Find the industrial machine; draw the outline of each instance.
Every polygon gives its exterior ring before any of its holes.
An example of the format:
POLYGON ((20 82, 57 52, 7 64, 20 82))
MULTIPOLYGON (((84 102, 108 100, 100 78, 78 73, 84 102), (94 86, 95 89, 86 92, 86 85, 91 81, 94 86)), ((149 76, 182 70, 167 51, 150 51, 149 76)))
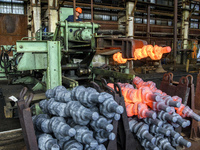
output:
MULTIPOLYGON (((16 45, 10 46, 1 46, 0 71, 0 75, 1 79, 8 79, 9 83, 14 84, 33 84, 32 90, 35 91, 51 89, 59 85, 64 85, 68 88, 72 88, 87 83, 95 78, 95 75, 100 75, 118 79, 132 80, 134 78, 134 74, 125 74, 121 72, 113 71, 106 69, 92 67, 92 60, 97 50, 102 50, 106 49, 109 51, 115 49, 119 49, 122 53, 124 58, 132 58, 135 48, 140 48, 147 44, 147 42, 142 40, 138 40, 122 37, 113 37, 109 35, 97 35, 97 31, 101 25, 89 22, 75 22, 59 21, 56 25, 56 29, 54 33, 43 32, 42 29, 37 32, 36 37, 26 37, 16 42, 16 45), (12 56, 8 55, 13 52, 12 56), (35 40, 28 40, 33 38, 35 40)), ((12 110, 13 108, 9 106, 8 110, 12 110)), ((66 15, 61 13, 61 18, 66 15)))
POLYGON ((64 79, 69 86, 74 86, 78 84, 75 80, 90 79, 91 70, 90 67, 92 59, 95 53, 94 48, 94 34, 96 29, 98 29, 99 25, 90 23, 82 23, 68 22, 57 22, 57 27, 55 32, 53 36, 46 37, 47 40, 41 40, 43 35, 42 34, 38 37, 36 37, 37 41, 20 40, 16 42, 16 50, 12 50, 15 54, 12 59, 8 59, 7 54, 6 56, 8 50, 2 50, 1 68, 7 77, 13 79, 11 73, 15 73, 16 80, 11 81, 14 83, 27 82, 33 81, 37 83, 32 90, 45 89, 49 89, 61 84, 63 75, 64 79), (38 76, 42 77, 41 80, 36 79, 37 75, 38 76), (63 71, 61 74, 61 69, 63 71))
MULTIPOLYGON (((57 23, 57 27, 54 34, 49 34, 45 32, 38 33, 35 41, 31 41, 23 39, 16 42, 16 46, 7 47, 7 51, 4 46, 2 46, 1 63, 1 76, 7 77, 11 83, 26 83, 24 84, 32 83, 36 83, 33 89, 34 91, 44 89, 50 89, 56 86, 63 84, 70 88, 77 86, 79 81, 92 79, 91 71, 92 73, 92 68, 91 63, 97 49, 102 49, 110 47, 117 48, 121 50, 125 58, 133 57, 132 53, 136 47, 141 47, 148 44, 141 40, 136 40, 125 38, 113 38, 110 36, 101 36, 95 35, 96 31, 99 27, 99 25, 94 23, 86 22, 73 22, 61 21, 57 23), (7 53, 13 50, 13 58, 9 59, 7 53)), ((97 74, 102 74, 102 69, 100 72, 94 69, 93 72, 97 74)), ((111 72, 104 72, 105 75, 109 76, 111 72)), ((121 77, 121 74, 116 75, 115 74, 111 76, 121 77)), ((129 76, 128 74, 128 79, 133 79, 133 75, 129 76)), ((124 75, 123 78, 127 78, 124 75)))
MULTIPOLYGON (((45 114, 40 114, 32 117, 30 104, 33 98, 33 94, 31 94, 25 99, 27 88, 25 88, 20 92, 19 101, 17 101, 20 122, 25 136, 25 142, 33 145, 27 145, 34 149, 38 149, 36 139, 33 138, 34 132, 34 128, 45 133, 38 135, 38 147, 46 149, 50 147, 56 149, 62 148, 69 149, 76 146, 78 150, 83 148, 88 149, 117 149, 117 141, 118 129, 120 129, 119 136, 122 146, 128 150, 136 142, 131 132, 133 132, 141 142, 143 147, 157 149, 174 149, 172 146, 182 145, 188 147, 192 146, 190 142, 183 139, 183 137, 174 131, 174 127, 180 125, 185 128, 191 123, 181 117, 190 117, 200 121, 200 116, 196 115, 193 111, 174 98, 174 99, 163 92, 154 87, 155 83, 150 82, 146 83, 132 74, 126 74, 119 72, 98 68, 92 67, 92 60, 97 50, 105 50, 110 51, 118 49, 122 53, 122 57, 129 59, 147 57, 147 53, 155 51, 154 53, 149 53, 151 58, 156 58, 159 51, 157 47, 143 48, 147 43, 146 41, 133 39, 122 37, 104 36, 95 34, 100 26, 98 24, 87 22, 75 22, 59 21, 54 34, 38 31, 34 41, 25 40, 25 38, 16 42, 16 46, 1 46, 2 53, 0 59, 0 77, 6 78, 12 83, 35 83, 32 91, 41 90, 46 91, 46 99, 39 102, 40 107, 45 114), (134 89, 133 85, 126 83, 107 84, 106 80, 102 79, 102 84, 106 91, 99 87, 95 89, 78 85, 93 79, 95 75, 99 75, 106 76, 118 79, 132 80, 138 89, 134 89), (136 55, 135 51, 142 48, 143 55, 136 55), (13 57, 9 58, 10 52, 13 52, 13 57), (102 145, 109 140, 108 146, 102 145), (50 114, 55 117, 50 118, 47 114, 50 114), (145 119, 141 122, 137 119, 145 119), (132 116, 139 116, 133 119, 132 116), (173 122, 170 125, 167 121, 173 122), (180 115, 176 114, 175 109, 180 115), (127 116, 132 118, 128 120, 127 116), (162 123, 166 125, 161 127, 162 123), (143 88, 139 88, 142 84, 143 88), (48 135, 50 133, 55 136, 48 135), (162 139, 165 135, 166 139, 162 139), (128 101, 131 104, 127 105, 128 101), (31 123, 33 118, 33 124, 31 123), (65 88, 70 88, 71 90, 65 88)), ((161 49, 161 57, 164 52, 169 52, 168 48, 161 49)))

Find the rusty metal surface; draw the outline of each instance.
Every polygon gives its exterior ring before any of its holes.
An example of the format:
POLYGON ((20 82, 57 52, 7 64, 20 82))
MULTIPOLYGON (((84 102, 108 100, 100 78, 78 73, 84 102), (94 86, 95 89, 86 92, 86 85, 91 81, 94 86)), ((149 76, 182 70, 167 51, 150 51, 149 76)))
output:
POLYGON ((97 44, 96 50, 101 49, 109 48, 114 49, 112 48, 117 49, 121 49, 122 53, 122 57, 125 58, 132 58, 134 57, 134 53, 135 49, 140 48, 141 48, 145 45, 147 45, 147 42, 143 40, 137 39, 121 38, 111 37, 107 38, 109 37, 105 37, 101 36, 103 37, 98 37, 96 38, 97 44))
MULTIPOLYGON (((196 90, 195 94, 191 94, 196 96, 192 97, 191 102, 191 106, 194 112, 198 114, 199 116, 200 114, 200 100, 199 102, 200 98, 200 72, 197 77, 196 90)), ((200 138, 200 123, 193 119, 192 122, 190 135, 190 139, 196 140, 194 139, 200 138)))
POLYGON ((200 111, 200 72, 197 77, 196 89, 195 98, 195 109, 200 111))
MULTIPOLYGON (((98 29, 103 30, 118 30, 118 23, 115 21, 110 21, 98 20, 94 20, 93 18, 93 22, 99 24, 100 26, 100 28, 98 29)), ((84 19, 83 23, 84 22, 90 22, 92 21, 88 19, 84 19)))
MULTIPOLYGON (((161 35, 163 32, 166 33, 173 33, 173 27, 166 26, 160 25, 150 25, 150 31, 153 32, 160 32, 161 35)), ((147 29, 145 24, 135 24, 134 29, 136 31, 141 31, 146 32, 147 29)))
POLYGON ((187 78, 189 82, 188 86, 190 89, 189 95, 188 98, 187 105, 193 109, 195 108, 194 105, 195 91, 195 89, 193 81, 193 76, 190 74, 185 77, 187 78))
MULTIPOLYGON (((101 5, 93 4, 93 7, 96 8, 104 8, 118 10, 123 10, 126 8, 120 7, 115 7, 111 6, 101 5)), ((88 7, 90 7, 91 4, 89 3, 75 3, 79 6, 88 7)), ((73 2, 68 2, 64 1, 66 2, 62 3, 62 1, 59 2, 63 4, 66 5, 73 5, 73 2)))
POLYGON ((177 82, 173 81, 173 74, 171 73, 168 73, 164 74, 164 75, 160 85, 160 90, 166 93, 171 96, 175 96, 176 95, 182 98, 182 102, 183 104, 187 104, 188 98, 190 91, 188 78, 184 77, 181 77, 179 81, 180 82, 177 82))
POLYGON ((15 44, 17 40, 21 40, 22 37, 26 37, 28 33, 27 26, 27 16, 25 15, 6 14, 0 14, 0 21, 1 19, 0 28, 0 45, 13 45, 15 44))
POLYGON ((19 36, 5 35, 0 35, 0 40, 1 38, 0 43, 0 45, 16 45, 16 41, 19 40, 23 39, 21 38, 25 36, 19 36))
POLYGON ((28 150, 38 150, 37 139, 36 141, 35 131, 33 125, 32 119, 31 110, 29 107, 30 104, 33 98, 33 94, 31 92, 27 97, 25 101, 24 98, 26 94, 28 89, 25 86, 21 91, 19 97, 19 101, 17 103, 18 110, 20 123, 22 128, 24 139, 26 146, 28 150))
POLYGON ((200 34, 200 30, 198 29, 190 29, 189 32, 189 34, 199 35, 200 34))
POLYGON ((178 14, 177 15, 178 9, 178 0, 174 0, 174 24, 173 22, 174 26, 173 24, 174 27, 173 31, 174 35, 173 44, 173 53, 174 51, 173 55, 174 57, 173 56, 174 60, 173 58, 174 64, 174 68, 176 68, 176 62, 177 48, 177 28, 178 14))
POLYGON ((93 0, 91 0, 91 22, 93 22, 94 15, 93 6, 93 0))
POLYGON ((103 29, 110 30, 108 29, 113 30, 118 30, 118 22, 114 21, 107 21, 93 20, 94 23, 97 23, 101 25, 100 28, 101 29, 103 29))

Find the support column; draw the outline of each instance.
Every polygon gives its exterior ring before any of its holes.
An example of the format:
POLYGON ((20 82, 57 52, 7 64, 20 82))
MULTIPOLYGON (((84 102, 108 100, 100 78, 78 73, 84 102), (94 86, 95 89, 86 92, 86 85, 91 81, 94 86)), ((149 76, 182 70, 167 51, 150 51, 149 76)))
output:
POLYGON ((149 3, 147 7, 148 7, 147 11, 148 9, 147 14, 147 41, 149 45, 150 43, 150 6, 149 3))
POLYGON ((32 29, 31 24, 31 19, 32 21, 31 17, 32 19, 31 10, 31 5, 29 4, 27 4, 27 17, 28 31, 28 37, 31 37, 32 36, 31 31, 31 27, 32 29))
POLYGON ((91 22, 93 22, 94 15, 93 10, 93 0, 91 0, 91 22))
POLYGON ((57 21, 58 23, 58 0, 48 0, 48 8, 47 12, 48 16, 48 32, 55 32, 56 26, 57 21))
POLYGON ((177 59, 176 54, 177 56, 177 14, 178 10, 177 12, 178 6, 178 0, 174 0, 174 32, 173 47, 173 53, 174 51, 173 55, 174 69, 175 71, 176 69, 176 65, 177 59))
POLYGON ((30 13, 31 19, 31 24, 30 22, 31 26, 31 36, 34 37, 35 37, 35 33, 40 29, 41 25, 41 1, 39 0, 31 0, 30 12, 31 14, 30 13))
POLYGON ((127 2, 126 5, 126 36, 132 38, 133 38, 134 34, 134 18, 132 14, 131 14, 134 8, 134 2, 127 2))
POLYGON ((61 64, 61 59, 60 42, 58 41, 49 41, 47 42, 48 46, 48 59, 47 74, 46 87, 47 89, 51 89, 59 85, 62 85, 62 81, 61 64))
MULTIPOLYGON (((182 30, 183 40, 182 38, 183 44, 183 48, 184 50, 187 49, 188 47, 188 41, 189 25, 189 6, 186 2, 186 0, 183 0, 183 11, 182 26, 182 30)), ((188 52, 184 51, 183 58, 182 57, 183 63, 184 64, 186 64, 187 54, 187 53, 188 52)))
MULTIPOLYGON (((134 35, 134 11, 136 3, 132 2, 127 2, 126 5, 126 37, 133 39, 134 35)), ((131 60, 132 61, 128 61, 126 65, 127 66, 129 71, 127 71, 131 74, 135 74, 134 70, 133 69, 133 61, 131 60)))
POLYGON ((76 15, 75 17, 76 10, 75 12, 76 6, 76 0, 73 0, 73 19, 75 23, 76 21, 76 15))

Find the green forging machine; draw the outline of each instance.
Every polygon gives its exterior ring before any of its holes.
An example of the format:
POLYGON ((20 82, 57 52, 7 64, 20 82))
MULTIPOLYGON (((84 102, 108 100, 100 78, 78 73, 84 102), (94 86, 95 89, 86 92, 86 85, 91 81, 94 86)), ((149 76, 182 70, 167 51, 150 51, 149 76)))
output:
MULTIPOLYGON (((101 25, 89 22, 74 22, 60 21, 56 24, 56 28, 54 33, 45 32, 41 29, 36 32, 36 37, 25 37, 15 43, 17 45, 0 45, 1 52, 0 59, 0 80, 8 80, 12 84, 31 84, 32 91, 45 91, 48 89, 52 89, 59 85, 63 85, 68 88, 72 88, 80 84, 84 84, 91 80, 94 80, 98 76, 111 78, 113 79, 131 81, 135 75, 102 68, 97 68, 92 66, 92 61, 97 50, 101 50, 107 48, 112 50, 118 48, 122 53, 124 58, 131 58, 135 48, 139 48, 147 44, 146 41, 133 39, 122 37, 99 35, 96 33, 101 25), (27 40, 33 38, 35 40, 27 40)), ((6 104, 4 110, 6 118, 11 118, 14 107, 6 104)), ((65 9, 60 14, 60 20, 64 20, 66 18, 65 9)))
POLYGON ((46 32, 44 32, 41 30, 36 34, 35 41, 25 40, 26 38, 16 42, 16 46, 1 46, 1 54, 0 63, 1 61, 0 76, 2 78, 7 78, 10 83, 14 84, 19 83, 23 83, 27 84, 34 83, 35 85, 32 90, 34 91, 39 90, 47 90, 62 84, 66 84, 66 87, 72 88, 76 86, 83 81, 90 80, 94 78, 94 74, 98 75, 99 74, 119 79, 126 79, 130 80, 134 78, 134 74, 126 74, 119 72, 113 71, 94 68, 92 66, 92 60, 95 54, 97 49, 114 48, 118 48, 122 53, 124 58, 131 58, 135 48, 141 47, 147 44, 146 41, 127 38, 122 37, 118 38, 110 36, 104 36, 95 34, 100 26, 100 25, 94 23, 88 22, 73 22, 61 21, 56 24, 57 26, 54 34, 46 32), (13 58, 9 58, 8 52, 9 54, 12 50, 13 54, 13 58))
POLYGON ((96 35, 100 25, 89 22, 67 22, 65 18, 73 12, 73 8, 61 8, 60 13, 60 20, 64 20, 66 21, 60 21, 56 24, 56 28, 54 33, 45 32, 41 29, 36 32, 36 37, 25 37, 15 43, 17 45, 9 46, 1 45, 0 68, 0 79, 8 79, 9 82, 13 84, 18 84, 22 83, 27 84, 34 84, 33 91, 50 89, 60 85, 65 84, 67 88, 72 88, 84 81, 94 79, 94 75, 102 75, 119 79, 126 79, 130 80, 134 78, 134 74, 126 74, 119 72, 101 69, 92 67, 92 60, 96 52, 96 50, 108 48, 117 48, 122 52, 123 58, 133 58, 134 49, 139 48, 147 44, 146 41, 127 38, 122 36, 121 37, 96 35), (12 57, 9 58, 9 53, 13 53, 12 57), (27 40, 33 38, 35 40, 27 40))
MULTIPOLYGON (((95 43, 94 34, 99 27, 99 25, 97 24, 87 22, 83 23, 60 21, 58 23, 54 34, 40 31, 35 38, 35 41, 25 40, 29 38, 24 38, 16 42, 16 45, 11 46, 7 45, 8 46, 2 45, 1 47, 0 64, 0 80, 8 80, 10 84, 31 84, 32 91, 45 91, 48 89, 52 89, 59 85, 64 85, 68 88, 72 88, 80 84, 92 79, 92 75, 91 72, 92 68, 91 63, 93 58, 95 54, 95 43), (12 56, 9 55, 12 53, 12 56)), ((6 118, 12 118, 16 116, 16 105, 12 105, 11 101, 5 100, 6 105, 4 107, 4 114, 6 118)), ((35 105, 36 112, 40 110, 38 105, 35 105)), ((38 100, 45 97, 44 96, 34 100, 38 100)))
POLYGON ((42 33, 37 34, 36 41, 22 40, 16 42, 16 46, 1 46, 2 53, 1 54, 1 60, 0 77, 8 78, 11 83, 23 83, 27 84, 32 83, 36 83, 32 90, 49 89, 62 84, 62 81, 70 87, 77 86, 79 80, 92 79, 91 72, 91 63, 93 58, 95 54, 95 43, 94 34, 99 27, 99 25, 97 24, 86 22, 85 23, 81 22, 80 23, 74 22, 61 21, 57 23, 57 27, 55 32, 53 35, 48 33, 42 33), (13 51, 13 57, 9 59, 9 55, 7 54, 13 51), (41 39, 45 38, 45 40, 41 39))

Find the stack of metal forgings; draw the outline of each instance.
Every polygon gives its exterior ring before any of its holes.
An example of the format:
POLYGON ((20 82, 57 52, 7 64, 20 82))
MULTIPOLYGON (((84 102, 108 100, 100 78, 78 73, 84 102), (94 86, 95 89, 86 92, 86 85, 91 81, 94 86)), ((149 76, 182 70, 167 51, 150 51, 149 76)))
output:
MULTIPOLYGON (((184 118, 189 117, 194 119, 200 122, 200 116, 193 112, 191 108, 182 104, 182 99, 176 95, 172 97, 168 95, 160 90, 156 88, 155 84, 151 81, 145 83, 140 77, 135 77, 133 81, 136 87, 135 89, 133 85, 126 83, 118 83, 121 89, 125 102, 126 111, 129 118, 129 127, 132 133, 137 137, 141 144, 145 149, 158 150, 174 150, 178 146, 187 147, 187 148, 191 146, 191 142, 186 140, 177 132, 174 130, 178 127, 186 128, 190 125, 190 121, 184 118)), ((114 86, 111 82, 107 85, 114 89, 114 86)))
POLYGON ((83 86, 77 86, 71 90, 67 90, 64 86, 58 86, 53 89, 46 90, 46 97, 49 99, 42 100, 39 104, 44 114, 40 114, 32 117, 38 141, 38 147, 42 150, 47 150, 51 149, 56 150, 60 149, 63 150, 106 150, 104 143, 109 140, 114 140, 116 136, 113 132, 113 128, 112 121, 120 119, 120 114, 122 114, 124 110, 123 106, 118 105, 113 98, 113 96, 105 92, 99 93, 95 89, 90 87, 86 88, 83 86))

